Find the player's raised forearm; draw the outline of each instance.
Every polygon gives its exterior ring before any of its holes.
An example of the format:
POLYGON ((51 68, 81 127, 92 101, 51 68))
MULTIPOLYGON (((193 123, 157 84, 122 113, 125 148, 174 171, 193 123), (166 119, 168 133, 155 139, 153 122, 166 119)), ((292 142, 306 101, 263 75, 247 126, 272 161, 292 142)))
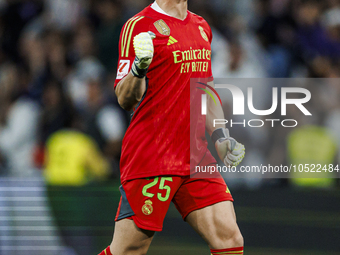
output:
POLYGON ((133 109, 138 103, 142 98, 146 89, 145 77, 152 60, 154 52, 154 48, 152 40, 156 37, 154 33, 149 31, 150 32, 143 32, 134 37, 133 43, 135 54, 135 59, 132 66, 130 73, 123 79, 117 84, 116 92, 118 99, 118 101, 122 108, 129 111, 133 109))
POLYGON ((118 99, 118 102, 122 108, 128 111, 131 111, 140 101, 143 96, 144 92, 145 92, 146 86, 145 78, 140 78, 133 76, 131 72, 127 75, 127 76, 118 83, 115 91, 118 99))

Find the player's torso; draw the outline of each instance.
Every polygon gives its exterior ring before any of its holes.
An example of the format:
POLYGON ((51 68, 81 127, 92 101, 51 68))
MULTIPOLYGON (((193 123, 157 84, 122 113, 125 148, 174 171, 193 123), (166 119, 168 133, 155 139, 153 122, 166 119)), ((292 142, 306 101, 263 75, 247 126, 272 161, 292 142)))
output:
MULTIPOLYGON (((155 33, 157 37, 153 40, 154 48, 154 56, 146 77, 147 88, 143 98, 135 110, 123 142, 121 165, 123 174, 122 179, 129 175, 138 176, 170 174, 179 175, 188 175, 190 166, 190 78, 206 78, 211 76, 211 50, 210 46, 211 32, 206 22, 201 18, 189 12, 187 18, 183 21, 160 14, 148 8, 136 16, 142 17, 144 32, 151 31, 155 33)), ((204 138, 204 126, 201 133, 204 138)))

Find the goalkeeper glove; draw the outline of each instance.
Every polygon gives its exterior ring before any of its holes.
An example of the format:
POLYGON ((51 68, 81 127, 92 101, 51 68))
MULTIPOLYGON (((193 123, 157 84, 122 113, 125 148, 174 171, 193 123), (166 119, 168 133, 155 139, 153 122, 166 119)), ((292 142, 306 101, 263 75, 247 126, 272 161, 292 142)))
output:
POLYGON ((219 128, 214 131, 212 135, 212 141, 214 142, 217 153, 220 158, 224 163, 227 166, 235 166, 239 165, 242 161, 245 155, 245 148, 243 144, 239 143, 233 138, 232 139, 229 135, 229 129, 219 128))
POLYGON ((152 40, 157 36, 154 33, 149 31, 150 32, 143 32, 135 36, 133 40, 133 44, 136 56, 131 70, 133 75, 136 77, 140 78, 144 78, 145 77, 152 60, 154 52, 154 48, 152 40))

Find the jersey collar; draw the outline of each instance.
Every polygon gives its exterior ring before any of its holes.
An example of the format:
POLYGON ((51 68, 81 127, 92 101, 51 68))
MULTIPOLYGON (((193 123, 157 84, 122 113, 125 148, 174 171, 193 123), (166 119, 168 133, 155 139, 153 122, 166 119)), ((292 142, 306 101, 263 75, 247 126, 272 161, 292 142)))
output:
POLYGON ((167 14, 163 14, 164 10, 163 12, 159 12, 151 7, 152 3, 151 6, 150 4, 148 10, 154 14, 155 14, 163 19, 165 19, 175 21, 184 25, 185 24, 187 24, 191 18, 191 12, 189 11, 187 11, 187 15, 185 19, 183 20, 176 18, 167 14))

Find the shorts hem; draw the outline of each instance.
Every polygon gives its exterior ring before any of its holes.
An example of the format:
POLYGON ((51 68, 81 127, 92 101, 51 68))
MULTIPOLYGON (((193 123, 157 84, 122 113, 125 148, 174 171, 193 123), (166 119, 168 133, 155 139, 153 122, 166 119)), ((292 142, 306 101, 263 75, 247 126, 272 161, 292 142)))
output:
POLYGON ((138 221, 138 219, 136 215, 131 215, 133 216, 127 216, 127 217, 116 220, 115 221, 117 222, 125 219, 132 220, 133 220, 136 225, 137 225, 137 227, 144 230, 153 231, 161 232, 162 230, 162 228, 158 228, 154 227, 146 226, 138 221))
POLYGON ((182 218, 185 222, 185 218, 192 212, 196 210, 198 210, 215 204, 226 201, 230 201, 232 202, 234 201, 231 195, 229 196, 224 198, 216 199, 218 200, 213 200, 208 202, 195 207, 191 208, 188 210, 187 211, 183 216, 182 214, 182 218))
POLYGON ((151 231, 161 232, 162 231, 162 227, 160 228, 147 226, 143 224, 138 221, 138 217, 135 215, 133 215, 132 218, 134 222, 137 226, 138 228, 146 230, 151 231))

